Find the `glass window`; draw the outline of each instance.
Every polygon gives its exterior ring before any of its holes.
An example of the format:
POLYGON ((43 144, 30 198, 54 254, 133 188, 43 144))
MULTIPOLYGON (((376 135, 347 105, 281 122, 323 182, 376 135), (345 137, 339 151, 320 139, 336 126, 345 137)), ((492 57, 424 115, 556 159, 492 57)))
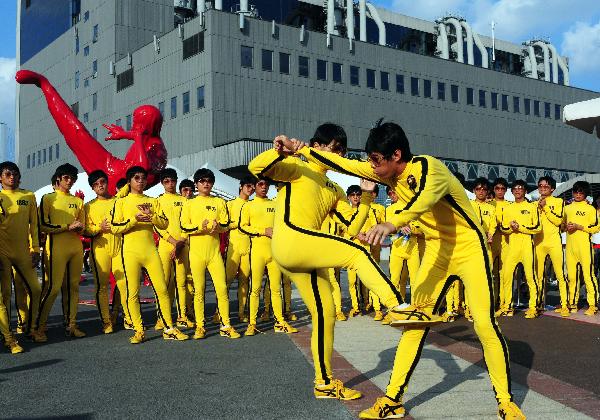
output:
POLYGON ((32 153, 31 158, 32 158, 32 162, 31 167, 35 167, 35 153, 36 152, 32 153))
POLYGON ((27 168, 29 169, 31 166, 31 159, 30 155, 27 155, 27 168))
POLYGON ((356 86, 360 85, 359 72, 359 67, 355 66, 350 66, 350 81, 351 85, 356 86))
POLYGON ((43 163, 45 164, 47 161, 47 151, 44 147, 43 152, 43 163))
POLYGON ((85 56, 89 56, 89 46, 85 46, 83 51, 84 55, 85 56))
POLYGON ((327 80, 327 61, 317 59, 317 79, 320 80, 327 80))
POLYGON ((332 78, 333 82, 340 83, 342 83, 342 64, 333 62, 335 63, 332 63, 332 78))
POLYGON ((80 43, 78 35, 75 39, 75 54, 78 54, 80 49, 80 43))
POLYGON ((94 60, 92 63, 92 72, 94 77, 96 77, 98 69, 98 64, 97 60, 94 60))
POLYGON ((309 58, 304 56, 299 56, 298 59, 298 72, 299 76, 304 77, 309 77, 309 58))
POLYGON ((503 94, 501 95, 502 105, 502 110, 504 111, 508 111, 508 95, 503 94))
POLYGON ((170 103, 170 107, 171 113, 170 118, 173 119, 177 117, 177 97, 172 97, 170 103))
POLYGON ((514 98, 513 96, 513 112, 516 113, 520 113, 520 98, 515 96, 514 98))
POLYGON ((204 108, 205 106, 205 88, 204 86, 200 86, 198 87, 197 88, 197 108, 204 108))
POLYGON ((40 166, 41 164, 41 151, 37 151, 37 166, 40 166))
POLYGON ((466 95, 467 105, 474 105, 474 92, 473 88, 466 88, 466 95))
POLYGON ((75 73, 74 83, 75 85, 75 89, 78 89, 79 87, 80 77, 80 73, 81 72, 77 71, 75 73))
POLYGON ((438 100, 446 101, 445 100, 446 96, 445 95, 445 83, 443 82, 437 82, 437 86, 438 94, 437 92, 438 100))
POLYGON ((84 12, 84 22, 87 22, 89 19, 89 11, 90 10, 84 12))
POLYGON ((49 146, 48 153, 50 163, 53 159, 53 146, 51 146, 53 145, 49 146))
POLYGON ((126 116, 126 130, 131 130, 132 124, 132 118, 131 114, 130 114, 126 116))
POLYGON ((273 51, 264 49, 262 51, 262 70, 265 71, 272 71, 273 69, 273 51))
POLYGON ((540 116, 540 101, 536 100, 534 100, 534 115, 538 117, 540 116))
POLYGON ((554 107, 554 116, 555 120, 560 120, 561 116, 561 107, 559 104, 555 104, 554 107))
POLYGON ((487 107, 486 102, 486 91, 484 90, 479 90, 479 106, 483 108, 487 107))
POLYGON ((396 92, 399 93, 404 94, 405 90, 404 85, 404 76, 402 75, 398 75, 397 73, 396 78, 396 92))
POLYGON ((366 69, 366 83, 368 88, 375 88, 375 70, 371 69, 366 69))
POLYGON ((545 118, 551 118, 551 104, 547 102, 545 102, 544 105, 545 118))
POLYGON ((424 97, 427 98, 431 98, 432 96, 431 81, 426 79, 425 78, 423 82, 424 88, 424 97))
POLYGON ((419 96, 419 79, 415 77, 411 77, 411 92, 412 96, 419 96))
POLYGON ((88 113, 84 113, 83 116, 83 122, 86 123, 88 122, 89 118, 88 113))
POLYGON ((453 103, 458 103, 459 101, 459 90, 458 85, 451 85, 451 99, 453 103))
POLYGON ((380 72, 380 86, 381 90, 388 91, 389 91, 389 73, 387 72, 380 72))
POLYGON ((99 31, 99 29, 98 24, 94 25, 93 27, 92 42, 94 43, 98 41, 99 31))
POLYGON ((251 47, 241 45, 241 67, 252 68, 253 66, 253 48, 251 47))
POLYGON ((95 111, 97 110, 97 93, 94 93, 92 96, 92 110, 95 111))
POLYGON ((86 88, 90 86, 90 82, 89 78, 85 78, 84 81, 84 87, 86 88))
MULTIPOLYGON (((164 101, 162 101, 158 103, 158 108, 161 115, 164 119, 164 108, 165 104, 164 101)), ((116 124, 119 125, 119 123, 116 124)), ((118 119, 117 121, 119 121, 118 119)))
POLYGON ((492 92, 491 95, 491 108, 497 110, 498 108, 498 93, 494 92, 492 92))
POLYGON ((279 55, 279 69, 280 73, 285 74, 290 74, 290 54, 280 52, 279 55))
POLYGON ((529 98, 524 98, 524 111, 525 115, 530 115, 531 101, 529 98))
POLYGON ((59 143, 58 143, 56 144, 55 145, 55 149, 56 155, 55 153, 56 159, 59 159, 59 143))
POLYGON ((97 128, 94 128, 92 134, 93 138, 96 139, 97 139, 97 128))
POLYGON ((190 109, 190 93, 191 92, 187 91, 183 93, 182 98, 182 102, 183 114, 185 114, 189 113, 190 109))

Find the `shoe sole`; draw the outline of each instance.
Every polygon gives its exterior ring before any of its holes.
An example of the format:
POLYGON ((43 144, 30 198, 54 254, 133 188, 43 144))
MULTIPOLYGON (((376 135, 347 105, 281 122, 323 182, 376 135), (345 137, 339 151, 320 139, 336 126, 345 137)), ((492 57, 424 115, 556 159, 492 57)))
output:
POLYGON ((385 419, 396 419, 403 418, 407 415, 404 413, 402 414, 395 414, 389 415, 385 417, 365 416, 359 416, 360 419, 374 420, 385 419))
POLYGON ((392 320, 390 324, 392 326, 401 326, 405 327, 412 326, 418 327, 422 326, 423 327, 427 327, 436 325, 444 323, 444 321, 440 319, 441 320, 431 320, 427 321, 415 320, 392 320))
POLYGON ((357 395, 359 396, 351 397, 352 398, 346 397, 340 397, 338 398, 334 396, 315 396, 316 399, 336 399, 342 401, 349 401, 358 399, 362 398, 362 394, 357 395))
POLYGON ((291 334, 296 333, 299 331, 294 331, 278 330, 274 330, 275 333, 282 333, 291 334))
POLYGON ((163 339, 167 340, 184 341, 189 339, 189 336, 187 336, 184 338, 179 338, 175 336, 167 336, 163 335, 163 339))

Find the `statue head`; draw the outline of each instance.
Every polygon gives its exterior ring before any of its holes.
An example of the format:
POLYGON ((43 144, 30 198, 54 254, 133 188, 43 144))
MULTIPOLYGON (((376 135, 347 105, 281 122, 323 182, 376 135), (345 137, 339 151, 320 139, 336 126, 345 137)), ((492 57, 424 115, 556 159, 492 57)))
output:
POLYGON ((134 110, 133 115, 133 130, 135 131, 140 130, 154 137, 159 137, 163 121, 163 119, 159 109, 151 105, 142 105, 134 110))

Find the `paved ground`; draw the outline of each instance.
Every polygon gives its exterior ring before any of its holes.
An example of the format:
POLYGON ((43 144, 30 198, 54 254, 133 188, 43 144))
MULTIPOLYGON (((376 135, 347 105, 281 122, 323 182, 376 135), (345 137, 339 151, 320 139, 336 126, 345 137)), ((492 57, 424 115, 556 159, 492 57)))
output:
MULTIPOLYGON (((22 339, 28 352, 15 356, 0 351, 0 418, 181 418, 350 419, 381 395, 387 383, 401 330, 382 326, 365 315, 337 325, 334 363, 336 376, 365 393, 364 399, 345 404, 335 401, 317 401, 311 396, 313 373, 309 352, 310 325, 296 293, 293 302, 302 317, 298 323, 302 332, 293 336, 273 334, 270 323, 263 328, 264 334, 232 341, 218 336, 217 327, 211 324, 208 339, 183 342, 164 341, 158 333, 150 330, 148 342, 135 347, 128 343, 129 331, 120 330, 110 336, 100 334, 96 307, 80 304, 80 325, 89 335, 86 339, 74 340, 63 337, 59 300, 55 306, 47 345, 35 345, 22 339)), ((515 399, 524 409, 529 418, 550 419, 600 418, 600 377, 597 360, 600 348, 600 330, 597 325, 547 316, 533 321, 517 316, 501 319, 501 327, 508 340, 511 354, 515 399)), ((437 327, 429 337, 405 398, 406 407, 413 418, 495 418, 495 401, 482 360, 480 348, 470 323, 460 320, 454 323, 437 327)), ((155 318, 152 304, 144 304, 145 324, 153 325, 155 318)), ((82 299, 90 298, 91 286, 87 280, 82 286, 82 299)), ((208 313, 213 313, 214 292, 208 288, 208 313)))

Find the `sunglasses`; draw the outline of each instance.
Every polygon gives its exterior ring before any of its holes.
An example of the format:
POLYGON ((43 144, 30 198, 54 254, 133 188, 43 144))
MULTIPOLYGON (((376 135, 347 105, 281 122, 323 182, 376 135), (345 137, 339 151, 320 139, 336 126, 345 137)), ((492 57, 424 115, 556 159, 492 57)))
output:
POLYGON ((198 180, 197 183, 204 184, 212 184, 215 182, 211 179, 207 178, 202 178, 198 180))

